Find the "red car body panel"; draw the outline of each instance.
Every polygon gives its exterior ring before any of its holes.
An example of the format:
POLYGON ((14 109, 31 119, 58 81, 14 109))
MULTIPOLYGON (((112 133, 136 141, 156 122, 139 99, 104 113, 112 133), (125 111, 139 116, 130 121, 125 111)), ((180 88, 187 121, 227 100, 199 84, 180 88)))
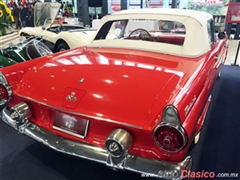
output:
MULTIPOLYGON (((44 102, 55 107, 61 107, 66 110, 69 110, 83 114, 109 119, 113 119, 120 122, 124 122, 136 126, 142 127, 155 100, 162 88, 169 80, 173 75, 173 73, 167 73, 157 70, 157 68, 162 68, 161 63, 164 63, 164 60, 160 60, 156 58, 149 59, 149 63, 147 64, 138 60, 147 55, 135 56, 129 54, 133 52, 131 50, 127 56, 126 49, 124 54, 117 54, 117 61, 106 53, 100 53, 92 51, 89 48, 84 54, 80 53, 76 50, 69 55, 54 58, 50 63, 44 64, 38 68, 37 73, 32 73, 36 70, 28 70, 25 77, 20 85, 21 89, 18 93, 23 96, 32 98, 40 102, 44 102), (84 91, 85 93, 82 98, 78 98, 78 104, 76 108, 67 108, 63 105, 65 96, 64 95, 66 88, 70 88, 84 91), (88 59, 86 64, 79 64, 75 61, 81 61, 81 55, 88 59), (102 62, 101 58, 106 58, 108 62, 102 62), (80 83, 79 80, 84 77, 84 83, 80 83), (48 66, 51 62, 52 66, 50 72, 48 66), (37 81, 40 79, 46 79, 49 81, 37 81), (117 65, 114 63, 121 63, 121 65, 117 65), (69 63, 69 65, 62 64, 64 63, 69 63), (92 75, 94 71, 94 76, 92 75)), ((165 68, 176 72, 180 63, 172 61, 176 67, 170 67, 167 63, 165 68)))

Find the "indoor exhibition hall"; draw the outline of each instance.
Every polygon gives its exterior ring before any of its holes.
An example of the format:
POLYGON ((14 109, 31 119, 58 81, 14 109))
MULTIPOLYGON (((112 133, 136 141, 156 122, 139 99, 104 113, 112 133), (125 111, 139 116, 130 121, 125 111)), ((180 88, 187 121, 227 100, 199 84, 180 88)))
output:
POLYGON ((207 179, 240 180, 240 66, 240 0, 0 0, 0 180, 142 180, 146 179, 173 180, 185 179, 190 180, 207 179))

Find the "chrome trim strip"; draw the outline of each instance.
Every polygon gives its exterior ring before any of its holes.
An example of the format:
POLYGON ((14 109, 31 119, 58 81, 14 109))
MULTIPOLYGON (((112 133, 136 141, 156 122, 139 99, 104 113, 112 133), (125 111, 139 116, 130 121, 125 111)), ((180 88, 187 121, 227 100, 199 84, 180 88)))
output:
POLYGON ((185 110, 185 116, 187 116, 189 112, 189 111, 192 107, 197 99, 196 95, 194 95, 194 97, 189 104, 185 107, 184 112, 185 110))
POLYGON ((120 122, 119 122, 115 120, 105 118, 95 117, 97 116, 92 116, 84 114, 80 114, 82 113, 68 111, 60 108, 55 107, 39 101, 29 97, 23 96, 19 94, 18 95, 18 96, 32 101, 34 102, 48 107, 62 112, 69 113, 69 114, 81 116, 94 119, 97 120, 103 121, 116 124, 123 125, 129 127, 135 128, 136 129, 140 129, 141 131, 142 127, 133 125, 131 124, 120 122))
POLYGON ((105 148, 99 147, 93 145, 71 140, 61 137, 39 126, 32 123, 26 119, 25 123, 20 125, 11 119, 9 111, 6 107, 0 113, 0 118, 6 123, 14 128, 21 133, 26 135, 32 138, 57 151, 67 154, 98 162, 105 164, 110 167, 114 169, 123 169, 131 171, 148 175, 150 177, 155 177, 162 178, 178 180, 183 178, 181 176, 183 170, 190 171, 192 164, 192 158, 189 156, 185 158, 182 162, 175 162, 159 161, 142 157, 141 156, 129 155, 125 156, 118 166, 113 163, 109 163, 109 158, 112 158, 107 152, 105 148))

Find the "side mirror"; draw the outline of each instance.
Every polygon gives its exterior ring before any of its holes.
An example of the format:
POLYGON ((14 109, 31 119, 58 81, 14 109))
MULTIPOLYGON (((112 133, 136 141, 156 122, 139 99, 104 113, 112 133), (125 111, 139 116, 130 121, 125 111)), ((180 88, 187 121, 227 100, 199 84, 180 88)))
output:
POLYGON ((224 39, 226 35, 225 32, 219 32, 218 35, 219 40, 220 39, 224 39))

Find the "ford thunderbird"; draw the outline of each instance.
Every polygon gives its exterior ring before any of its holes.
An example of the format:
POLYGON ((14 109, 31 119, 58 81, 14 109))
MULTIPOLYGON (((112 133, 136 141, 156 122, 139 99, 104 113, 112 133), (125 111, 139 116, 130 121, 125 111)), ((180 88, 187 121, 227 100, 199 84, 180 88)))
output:
POLYGON ((30 137, 57 151, 104 164, 113 169, 129 170, 138 173, 147 173, 152 177, 171 179, 181 179, 181 172, 190 170, 194 160, 188 153, 191 146, 197 143, 211 99, 211 92, 224 64, 228 50, 228 42, 224 32, 215 35, 213 17, 209 13, 190 10, 178 9, 140 9, 138 10, 125 10, 103 17, 99 29, 90 41, 88 45, 57 53, 40 58, 0 69, 0 97, 1 119, 17 131, 30 137), (114 30, 114 34, 108 33, 114 30))

